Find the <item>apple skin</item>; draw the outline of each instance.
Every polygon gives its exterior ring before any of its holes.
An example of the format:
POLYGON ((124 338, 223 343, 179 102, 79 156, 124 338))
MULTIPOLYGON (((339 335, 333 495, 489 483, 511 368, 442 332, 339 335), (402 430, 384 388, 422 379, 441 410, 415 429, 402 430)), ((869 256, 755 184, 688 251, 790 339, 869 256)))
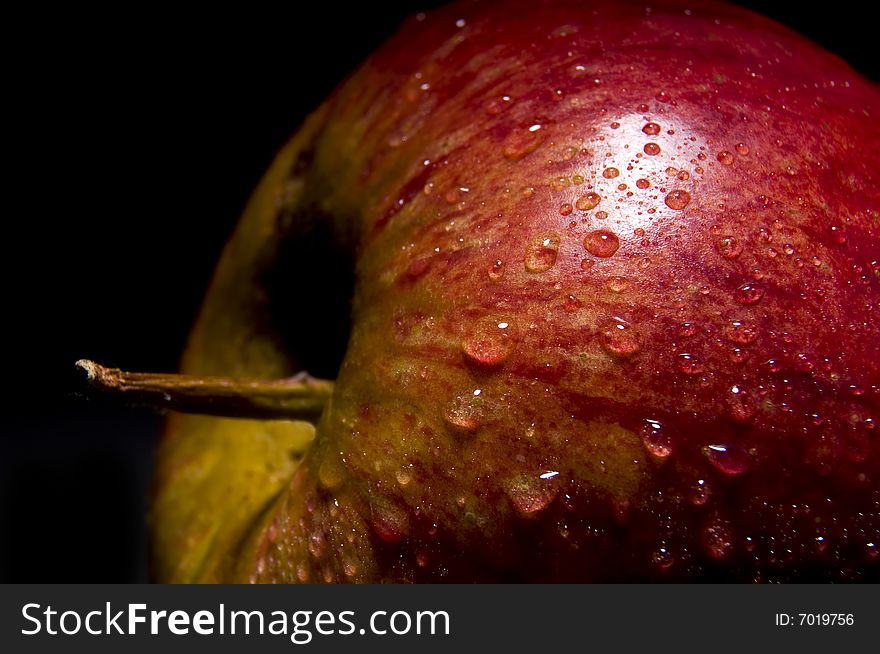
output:
POLYGON ((311 347, 283 332, 293 323, 334 330, 338 323, 315 309, 353 269, 351 332, 332 402, 317 425, 172 415, 160 449, 153 511, 154 571, 159 581, 339 582, 728 580, 732 581, 876 580, 880 545, 880 319, 880 92, 840 60, 776 23, 726 3, 665 1, 651 2, 510 1, 459 3, 412 19, 321 106, 280 154, 260 184, 223 256, 182 364, 187 373, 280 377, 298 372, 311 347))

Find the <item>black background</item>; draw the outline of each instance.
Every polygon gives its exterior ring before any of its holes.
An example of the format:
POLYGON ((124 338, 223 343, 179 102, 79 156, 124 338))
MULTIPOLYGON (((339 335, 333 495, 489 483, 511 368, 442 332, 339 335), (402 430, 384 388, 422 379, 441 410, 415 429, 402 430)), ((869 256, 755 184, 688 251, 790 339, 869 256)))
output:
MULTIPOLYGON (((194 15, 133 9, 100 11, 42 9, 4 19, 5 190, 0 247, 3 285, 2 412, 0 419, 0 582, 125 582, 147 580, 145 520, 152 452, 162 419, 150 413, 83 398, 72 363, 82 356, 129 369, 174 370, 218 254, 249 194, 276 151, 310 111, 409 14, 440 3, 428 0, 371 4, 299 3, 282 13, 250 8, 194 15)), ((834 50, 872 79, 879 78, 873 22, 843 3, 813 7, 803 3, 746 2, 834 50)))

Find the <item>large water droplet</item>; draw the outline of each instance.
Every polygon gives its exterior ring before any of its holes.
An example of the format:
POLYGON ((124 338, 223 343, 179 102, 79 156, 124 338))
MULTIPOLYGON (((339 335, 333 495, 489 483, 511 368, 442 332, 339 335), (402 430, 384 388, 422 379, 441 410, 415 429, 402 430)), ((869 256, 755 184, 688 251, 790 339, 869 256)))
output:
POLYGON ((372 518, 371 523, 374 531, 379 538, 385 542, 392 544, 400 542, 409 532, 409 521, 406 513, 401 509, 388 502, 382 501, 371 503, 372 518))
POLYGON ((654 122, 648 122, 643 126, 642 131, 647 135, 651 136, 659 134, 661 130, 661 126, 654 122))
POLYGON ((588 252, 600 258, 606 258, 610 257, 616 253, 620 245, 619 238, 611 231, 602 229, 593 231, 586 236, 584 240, 584 245, 588 252))
POLYGON ((514 348, 514 340, 509 323, 489 318, 485 318, 476 322, 465 335, 461 342, 461 349, 468 363, 483 368, 498 368, 508 359, 514 348))
POLYGON ((534 273, 539 273, 547 271, 555 265, 561 240, 559 234, 555 232, 548 232, 537 235, 533 238, 527 250, 525 258, 525 267, 527 271, 534 273))
POLYGON ((602 331, 602 345, 607 352, 618 358, 629 358, 637 354, 641 348, 641 344, 638 336, 634 328, 628 323, 620 318, 616 318, 607 326, 602 331))
POLYGON ((455 429, 467 432, 472 432, 479 428, 482 421, 482 404, 479 398, 471 394, 466 394, 454 398, 444 415, 446 422, 455 429))
POLYGON ((716 248, 720 255, 727 259, 734 259, 740 256, 743 250, 742 244, 735 238, 731 236, 724 236, 716 242, 716 248))
POLYGON ((686 190, 674 190, 666 195, 665 200, 665 204, 673 210, 682 210, 691 202, 691 196, 686 190))
POLYGON ((744 424, 751 422, 754 418, 755 414, 755 408, 748 394, 738 385, 733 385, 730 389, 730 393, 727 402, 728 411, 731 418, 735 423, 744 424))
POLYGON ((324 457, 318 469, 318 480, 320 485, 327 490, 332 490, 338 488, 342 483, 346 476, 346 471, 341 461, 335 452, 329 452, 324 457))
POLYGON ((527 129, 519 129, 513 132, 505 141, 502 152, 505 158, 512 161, 519 161, 529 154, 535 151, 542 144, 546 137, 546 130, 543 125, 537 123, 529 126, 527 129))
POLYGON ((688 496, 691 503, 696 506, 702 506, 706 504, 711 496, 711 487, 706 479, 698 479, 691 485, 688 496))
POLYGON ((308 538, 308 548, 311 555, 316 558, 319 558, 323 555, 325 547, 325 541, 323 533, 319 531, 313 531, 308 538))
POLYGON ((651 559, 652 564, 661 571, 667 571, 675 564, 675 558, 668 549, 667 547, 661 546, 652 554, 651 559))
POLYGON ((736 476, 742 474, 748 470, 750 463, 748 455, 737 447, 732 445, 714 444, 703 447, 703 452, 711 464, 719 471, 728 476, 736 476))
POLYGON ((698 333, 698 329, 697 325, 691 322, 685 322, 680 325, 679 330, 679 336, 684 338, 688 338, 692 337, 698 333))
POLYGON ((343 561, 343 571, 346 577, 351 578, 355 576, 360 570, 359 566, 356 560, 349 557, 345 557, 343 561))
POLYGON ((701 543, 710 557, 717 560, 724 560, 732 554, 734 547, 733 531, 729 522, 716 517, 708 521, 704 527, 701 534, 701 543))
POLYGON ((406 467, 397 471, 395 476, 397 481, 401 486, 405 486, 409 484, 411 480, 411 476, 410 472, 406 467))
POLYGON ((731 152, 727 151, 720 151, 717 156, 718 161, 724 165, 731 165, 734 161, 734 156, 731 152))
POLYGON ((505 491, 516 509, 525 516, 533 515, 547 507, 557 497, 559 490, 559 473, 555 471, 548 471, 533 475, 518 475, 508 480, 505 484, 505 491))
POLYGON ((656 143, 650 142, 644 145, 643 151, 648 155, 651 156, 659 155, 661 151, 660 146, 656 143))
POLYGON ((691 376, 697 375, 702 373, 704 369, 702 365, 694 355, 687 353, 683 353, 678 355, 676 362, 677 367, 683 374, 691 376))
POLYGON ((575 206, 578 210, 587 211, 596 207, 601 202, 601 198, 596 192, 590 192, 577 199, 575 206))
POLYGON ((744 284, 735 291, 734 296, 736 301, 741 304, 749 306, 757 304, 764 297, 764 290, 760 287, 754 284, 744 284))
POLYGON ((504 263, 500 260, 496 260, 489 268, 487 272, 488 277, 491 281, 495 282, 499 281, 503 278, 504 272, 504 263))
POLYGON ((728 324, 725 330, 725 335, 728 340, 735 343, 743 345, 749 345, 753 343, 757 340, 759 334, 759 330, 757 326, 751 323, 744 321, 736 320, 728 324))
POLYGON ((607 280, 606 285, 609 290, 616 293, 622 293, 629 287, 629 281, 627 278, 619 276, 612 276, 607 280))
POLYGON ((608 167, 603 170, 603 177, 610 179, 615 178, 619 175, 619 170, 614 167, 608 167))
POLYGON ((672 442, 668 435, 664 432, 662 423, 653 419, 647 419, 641 430, 641 435, 643 443, 647 451, 656 459, 661 460, 668 458, 673 452, 672 442))

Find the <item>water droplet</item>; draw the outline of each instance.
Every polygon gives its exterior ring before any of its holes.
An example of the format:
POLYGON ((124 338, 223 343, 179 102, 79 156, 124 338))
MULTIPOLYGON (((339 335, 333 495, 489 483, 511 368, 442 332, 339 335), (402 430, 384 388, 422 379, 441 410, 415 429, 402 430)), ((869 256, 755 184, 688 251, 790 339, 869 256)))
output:
POLYGON ((514 348, 514 340, 509 323, 488 318, 478 320, 465 335, 461 342, 461 349, 468 363, 482 368, 496 368, 500 366, 508 359, 514 348))
POLYGON ((661 126, 654 122, 648 122, 643 126, 642 131, 647 135, 653 136, 659 134, 661 130, 661 126))
POLYGON ((343 562, 343 571, 346 577, 353 578, 359 571, 359 567, 356 561, 350 558, 346 557, 343 562))
POLYGON ((688 497, 691 503, 696 506, 704 506, 708 501, 711 496, 711 487, 705 479, 698 479, 691 485, 688 497))
POLYGON ((603 211, 597 211, 595 214, 595 218, 599 220, 603 220, 607 218, 608 216, 607 212, 603 211))
POLYGON ((338 488, 342 483, 346 476, 346 471, 339 457, 335 453, 331 452, 326 454, 318 469, 318 480, 320 485, 327 490, 332 490, 338 488))
POLYGON ((665 571, 670 569, 674 565, 675 559, 674 557, 666 547, 660 547, 652 554, 651 559, 652 564, 661 571, 665 571))
POLYGON ((843 229, 839 226, 832 226, 830 229, 833 242, 839 245, 844 245, 847 241, 847 237, 843 229))
POLYGON ((457 204, 465 200, 470 192, 470 188, 465 186, 454 186, 445 193, 444 198, 447 203, 451 205, 457 204))
POLYGON ((649 111, 650 108, 648 104, 644 103, 642 103, 638 105, 637 110, 638 112, 643 114, 649 111))
POLYGON ((505 483, 505 491, 516 509, 523 515, 528 516, 539 512, 547 507, 557 497, 559 490, 558 473, 548 476, 546 472, 539 475, 517 475, 505 483))
POLYGON ((859 397, 863 396, 865 393, 865 388, 857 384, 852 384, 847 387, 847 389, 852 396, 859 397))
POLYGON ((724 236, 716 242, 716 248, 720 255, 727 259, 735 259, 742 253, 743 247, 737 239, 731 236, 724 236))
POLYGON ((666 195, 665 200, 665 204, 672 209, 677 210, 682 210, 691 202, 691 196, 687 191, 681 190, 674 190, 666 195))
POLYGON ((612 231, 601 229, 592 232, 587 235, 584 240, 584 245, 588 252, 600 258, 606 258, 610 257, 616 253, 620 245, 619 239, 612 231))
POLYGON ((486 111, 491 115, 497 115, 501 113, 511 106, 512 102, 512 97, 505 95, 494 99, 489 102, 486 107, 486 111))
POLYGON ((311 555, 315 558, 319 558, 323 555, 325 542, 323 533, 316 531, 310 534, 308 538, 308 548, 311 555))
POLYGON ((565 203, 560 206, 559 212, 561 216, 567 216, 572 213, 573 209, 572 205, 569 203, 565 203))
POLYGON ((603 170, 603 177, 610 179, 615 178, 619 175, 619 170, 614 167, 608 167, 603 170))
POLYGON ((601 202, 601 198, 596 192, 590 192, 577 199, 575 205, 578 210, 587 211, 596 207, 601 202))
POLYGON ((541 124, 535 124, 526 129, 519 129, 513 132, 505 141, 502 152, 504 157, 512 161, 519 161, 531 153, 538 149, 545 139, 547 130, 542 128, 541 124))
POLYGON ((724 165, 731 165, 734 161, 734 156, 731 152, 727 151, 720 151, 717 156, 717 160, 724 165))
POLYGON ((490 266, 487 272, 488 276, 491 281, 496 282, 502 279, 504 274, 504 265, 501 260, 497 260, 490 266))
POLYGON ((556 262, 560 243, 560 235, 554 232, 548 232, 535 236, 532 240, 526 253, 525 260, 525 267, 528 272, 537 273, 545 272, 554 266, 556 262))
POLYGON ((392 544, 400 542, 409 532, 409 521, 406 513, 401 509, 388 502, 382 501, 371 502, 372 517, 371 524, 376 535, 384 542, 392 544))
POLYGON ((610 124, 611 129, 617 129, 620 127, 620 123, 615 121, 610 124))
POLYGON ((471 394, 455 397, 443 416, 448 424, 457 429, 467 432, 472 432, 479 428, 482 421, 482 404, 479 399, 471 394))
POLYGON ((772 373, 778 373, 784 368, 780 360, 771 358, 772 359, 767 360, 765 364, 772 373))
POLYGON ((703 452, 711 464, 719 471, 728 476, 736 476, 742 474, 748 470, 750 463, 747 454, 735 446, 718 444, 714 444, 703 447, 703 452))
POLYGON ((650 181, 644 178, 641 178, 636 181, 636 186, 640 189, 646 189, 650 187, 650 181))
POLYGON ((743 345, 749 345, 753 343, 757 340, 759 333, 757 326, 745 321, 736 320, 728 324, 725 330, 725 336, 729 341, 743 345))
POLYGON ((665 91, 661 91, 654 97, 658 102, 665 103, 669 103, 671 100, 671 96, 665 91))
POLYGON ((397 481, 401 486, 405 486, 409 484, 411 480, 411 475, 409 471, 405 469, 398 470, 395 476, 397 481))
POLYGON ((699 362, 694 355, 687 353, 683 353, 678 355, 676 362, 678 368, 682 373, 690 376, 697 375, 703 372, 703 367, 699 362))
POLYGON ((741 142, 736 144, 735 149, 737 153, 744 156, 749 154, 750 150, 748 146, 744 143, 741 142))
POLYGON ((606 327, 602 331, 602 344, 605 350, 612 355, 619 358, 629 358, 635 355, 642 348, 637 334, 634 328, 628 323, 622 319, 616 318, 606 327))
POLYGON ((795 360, 795 365, 800 372, 809 373, 813 371, 815 367, 815 365, 807 353, 801 352, 796 355, 795 360))
POLYGON ((608 289, 616 293, 622 293, 627 289, 629 285, 629 281, 627 278, 619 276, 613 276, 608 279, 606 284, 608 289))
POLYGON ((698 331, 697 327, 694 323, 686 322, 680 325, 679 332, 679 336, 685 338, 689 338, 695 335, 698 331))
POLYGON ((725 559, 731 555, 734 549, 732 528, 729 522, 716 517, 708 521, 704 527, 701 534, 701 543, 710 557, 717 560, 721 560, 725 559))
POLYGON ((733 385, 730 389, 730 394, 727 401, 728 412, 733 421, 740 424, 745 424, 750 422, 754 419, 755 413, 755 409, 747 393, 738 385, 733 385))
POLYGON ((647 155, 654 156, 660 154, 661 150, 660 146, 656 143, 650 142, 644 145, 643 150, 647 155))
POLYGON ((659 460, 663 460, 669 457, 673 451, 672 443, 669 437, 663 430, 663 426, 659 421, 651 419, 647 419, 641 431, 641 435, 644 446, 649 453, 655 458, 659 460))
POLYGON ((734 296, 736 301, 741 304, 749 306, 757 304, 764 297, 764 290, 755 284, 746 284, 736 289, 734 296))

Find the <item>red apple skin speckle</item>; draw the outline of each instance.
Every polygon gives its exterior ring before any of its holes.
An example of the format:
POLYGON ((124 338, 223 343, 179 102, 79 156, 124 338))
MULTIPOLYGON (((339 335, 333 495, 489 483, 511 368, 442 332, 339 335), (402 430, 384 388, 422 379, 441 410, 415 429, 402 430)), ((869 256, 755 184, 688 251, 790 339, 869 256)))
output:
MULTIPOLYGON (((328 99, 273 165, 227 249, 185 359, 186 372, 292 373, 297 361, 252 323, 260 311, 258 270, 270 266, 281 242, 311 220, 329 220, 355 262, 351 336, 334 398, 301 465, 267 494, 259 511, 195 572, 173 567, 198 504, 172 507, 169 497, 217 491, 209 470, 183 458, 191 433, 210 431, 208 418, 178 418, 162 446, 157 497, 157 567, 169 580, 330 581, 854 581, 877 578, 880 531, 880 173, 880 91, 835 57, 772 21, 717 2, 592 2, 462 2, 411 20, 328 99)), ((301 283, 320 283, 321 269, 303 271, 301 283)))

